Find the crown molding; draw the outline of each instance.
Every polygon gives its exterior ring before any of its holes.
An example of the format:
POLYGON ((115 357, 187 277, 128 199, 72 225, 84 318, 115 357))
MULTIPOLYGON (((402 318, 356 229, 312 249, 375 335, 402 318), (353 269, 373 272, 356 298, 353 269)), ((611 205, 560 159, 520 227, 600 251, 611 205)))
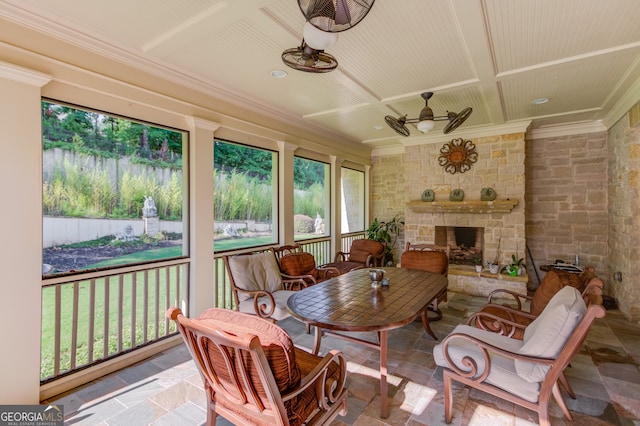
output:
POLYGON ((396 145, 388 146, 373 148, 371 156, 387 156, 405 154, 405 149, 404 145, 398 144, 396 145))
POLYGON ((455 134, 448 134, 436 133, 413 137, 408 140, 403 140, 398 144, 373 148, 372 155, 379 156, 395 155, 404 153, 406 147, 411 146, 440 143, 447 142, 454 138, 471 139, 517 133, 525 133, 531 124, 531 121, 522 121, 499 125, 475 127, 455 131, 455 134))
POLYGON ((600 121, 588 121, 590 122, 585 122, 570 124, 537 128, 527 132, 525 139, 528 140, 542 139, 569 136, 579 134, 606 132, 608 128, 600 121))
POLYGON ((30 85, 40 87, 44 86, 52 80, 52 76, 4 62, 0 62, 0 78, 3 78, 30 85))

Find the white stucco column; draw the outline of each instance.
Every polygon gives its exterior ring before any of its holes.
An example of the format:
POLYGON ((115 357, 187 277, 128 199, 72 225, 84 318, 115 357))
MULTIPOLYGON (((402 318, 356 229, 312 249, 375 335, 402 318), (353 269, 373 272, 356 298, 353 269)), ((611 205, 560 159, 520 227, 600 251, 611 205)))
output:
POLYGON ((214 167, 214 132, 221 126, 216 123, 192 116, 189 121, 190 130, 189 151, 189 196, 190 204, 189 225, 191 265, 190 269, 189 296, 188 303, 190 308, 189 316, 196 317, 206 309, 215 306, 214 261, 213 253, 214 233, 214 183, 213 179, 214 167))
POLYGON ((330 196, 332 202, 330 210, 331 220, 331 260, 337 252, 341 251, 341 242, 342 228, 341 224, 342 198, 342 191, 341 170, 342 164, 344 160, 335 156, 330 156, 330 161, 332 173, 330 196))
POLYGON ((3 243, 0 259, 2 278, 0 282, 0 299, 2 303, 3 325, 0 329, 0 340, 4 346, 0 360, 0 404, 39 404, 40 368, 42 245, 42 152, 41 109, 41 88, 51 80, 50 76, 0 61, 0 127, 2 131, 2 139, 0 143, 0 198, 3 206, 0 233, 3 243))
POLYGON ((279 209, 278 232, 279 240, 280 244, 294 244, 295 231, 293 225, 294 219, 294 154, 298 146, 293 144, 282 141, 278 141, 279 152, 278 183, 279 192, 278 203, 279 209))
POLYGON ((367 199, 364 204, 365 208, 365 212, 364 214, 365 220, 364 224, 365 229, 367 229, 371 223, 372 219, 371 218, 371 206, 372 202, 371 197, 371 165, 364 165, 365 176, 364 183, 365 187, 364 192, 367 199))

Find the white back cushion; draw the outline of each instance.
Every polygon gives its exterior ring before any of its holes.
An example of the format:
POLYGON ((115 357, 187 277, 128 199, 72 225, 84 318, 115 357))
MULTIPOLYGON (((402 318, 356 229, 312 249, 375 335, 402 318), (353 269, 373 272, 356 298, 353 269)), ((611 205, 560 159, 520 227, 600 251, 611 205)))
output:
MULTIPOLYGON (((522 346, 518 352, 525 355, 553 358, 557 357, 574 330, 586 312, 586 306, 579 291, 573 287, 567 286, 556 293, 539 316, 525 329, 522 346)), ((524 379, 531 382, 542 382, 550 367, 525 361, 515 360, 515 366, 517 374, 524 379)))
MULTIPOLYGON (((262 290, 272 293, 283 289, 282 279, 275 255, 271 251, 266 251, 249 255, 241 255, 229 257, 228 262, 235 284, 240 288, 251 291, 262 290)), ((244 299, 251 297, 240 294, 239 298, 244 299)))

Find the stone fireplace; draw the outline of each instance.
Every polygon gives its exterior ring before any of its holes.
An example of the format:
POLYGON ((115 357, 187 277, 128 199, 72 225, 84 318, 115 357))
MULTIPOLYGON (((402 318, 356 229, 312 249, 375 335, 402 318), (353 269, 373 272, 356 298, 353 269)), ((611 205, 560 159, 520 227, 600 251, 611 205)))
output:
POLYGON ((412 243, 450 244, 454 258, 450 263, 449 286, 451 290, 477 295, 488 295, 494 288, 509 288, 515 291, 526 292, 527 277, 510 277, 499 274, 490 274, 486 271, 478 274, 473 266, 473 259, 479 252, 484 262, 497 260, 500 265, 506 265, 514 254, 517 258, 526 257, 525 213, 525 147, 524 132, 504 135, 471 139, 479 158, 466 173, 449 174, 437 162, 442 143, 406 146, 403 161, 405 197, 405 218, 404 239, 412 243), (480 201, 482 188, 492 187, 498 195, 494 201, 480 201), (463 201, 449 201, 449 193, 457 188, 464 191, 463 201), (421 201, 422 192, 430 188, 436 195, 432 202, 421 201))

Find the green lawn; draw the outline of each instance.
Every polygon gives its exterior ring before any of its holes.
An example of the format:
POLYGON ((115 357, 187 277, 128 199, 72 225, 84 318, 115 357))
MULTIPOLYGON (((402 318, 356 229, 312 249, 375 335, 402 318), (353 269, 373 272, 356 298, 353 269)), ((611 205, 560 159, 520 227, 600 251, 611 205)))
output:
MULTIPOLYGON (((107 343, 109 355, 118 351, 118 329, 122 329, 122 348, 127 349, 143 342, 144 334, 143 323, 145 310, 148 316, 147 340, 153 339, 157 332, 160 337, 166 334, 164 321, 160 321, 157 331, 155 327, 155 317, 164 318, 164 313, 169 306, 165 306, 167 295, 167 276, 163 270, 157 275, 153 272, 148 274, 148 286, 145 290, 145 272, 137 272, 124 275, 121 282, 115 277, 80 281, 76 287, 72 284, 62 285, 60 295, 60 340, 61 372, 70 369, 72 337, 74 297, 78 299, 77 342, 76 365, 87 364, 89 348, 89 333, 93 320, 94 328, 93 345, 94 359, 100 358, 105 344, 104 335, 108 336, 107 343), (132 311, 135 307, 136 326, 132 333, 132 311), (95 299, 95 311, 91 313, 90 302, 95 299), (123 322, 120 328, 118 322, 120 316, 123 322), (105 320, 105 314, 108 310, 108 321, 105 320), (156 308, 156 296, 159 303, 156 308), (131 338, 135 332, 135 341, 131 338)), ((55 350, 54 343, 56 326, 55 317, 56 285, 42 289, 41 377, 45 378, 53 375, 54 369, 53 363, 55 350)), ((182 252, 179 246, 140 252, 91 265, 91 268, 179 256, 182 252)), ((179 266, 171 266, 169 293, 169 304, 174 304, 177 297, 175 285, 176 268, 180 268, 180 283, 187 283, 186 268, 179 266)))

